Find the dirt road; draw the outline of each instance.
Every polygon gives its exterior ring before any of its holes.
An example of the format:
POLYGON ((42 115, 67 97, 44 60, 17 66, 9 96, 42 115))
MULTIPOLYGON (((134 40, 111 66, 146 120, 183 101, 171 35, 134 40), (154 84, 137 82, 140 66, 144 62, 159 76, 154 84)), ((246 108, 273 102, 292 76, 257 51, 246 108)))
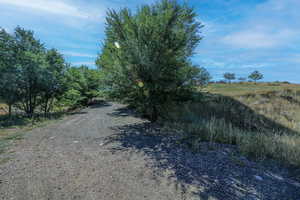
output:
MULTIPOLYGON (((235 177, 230 171, 233 165, 224 158, 222 162, 223 166, 219 166, 221 162, 214 164, 214 160, 219 160, 223 154, 217 151, 213 154, 195 155, 184 150, 173 148, 173 144, 169 142, 162 136, 151 136, 151 134, 141 133, 139 127, 148 126, 146 122, 132 115, 119 104, 103 104, 86 109, 63 120, 49 126, 35 129, 25 134, 25 138, 11 148, 12 153, 10 162, 0 165, 0 199, 11 200, 63 200, 67 199, 90 200, 139 200, 220 199, 300 199, 300 186, 286 178, 281 176, 267 177, 266 172, 259 169, 245 166, 235 177), (257 180, 256 174, 264 180, 257 180), (243 178, 239 177, 240 174, 246 174, 243 178)), ((281 169, 277 171, 283 173, 281 169)))

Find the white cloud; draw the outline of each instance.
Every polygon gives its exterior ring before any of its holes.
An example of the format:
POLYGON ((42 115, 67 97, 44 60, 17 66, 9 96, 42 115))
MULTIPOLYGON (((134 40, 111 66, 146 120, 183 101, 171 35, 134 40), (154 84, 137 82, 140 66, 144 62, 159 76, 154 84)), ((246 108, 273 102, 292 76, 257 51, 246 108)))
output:
POLYGON ((262 32, 258 32, 254 33, 251 31, 241 31, 243 32, 239 32, 228 35, 223 38, 223 42, 226 44, 233 46, 249 48, 269 47, 275 46, 277 43, 277 41, 272 38, 267 34, 262 32))
POLYGON ((274 32, 266 30, 260 30, 250 29, 252 30, 247 30, 239 32, 236 32, 228 35, 223 38, 223 42, 226 44, 234 46, 241 48, 268 48, 277 47, 283 45, 288 44, 290 40, 292 40, 294 36, 298 35, 297 31, 291 30, 284 30, 276 32, 274 32))
POLYGON ((98 57, 95 55, 83 53, 74 52, 68 51, 64 51, 66 52, 61 52, 64 54, 68 56, 76 57, 80 57, 93 58, 98 57))
POLYGON ((63 15, 71 17, 84 18, 88 18, 93 16, 89 13, 90 12, 84 11, 78 6, 68 3, 64 1, 52 0, 0 0, 0 5, 3 4, 22 8, 35 10, 37 11, 50 13, 59 15, 63 15))
POLYGON ((269 0, 259 4, 255 7, 239 23, 235 25, 232 30, 222 31, 227 32, 225 36, 221 37, 221 42, 222 42, 233 47, 241 48, 256 49, 261 49, 281 47, 288 48, 298 43, 299 41, 300 27, 300 23, 299 19, 300 15, 299 9, 300 9, 300 0, 269 0))

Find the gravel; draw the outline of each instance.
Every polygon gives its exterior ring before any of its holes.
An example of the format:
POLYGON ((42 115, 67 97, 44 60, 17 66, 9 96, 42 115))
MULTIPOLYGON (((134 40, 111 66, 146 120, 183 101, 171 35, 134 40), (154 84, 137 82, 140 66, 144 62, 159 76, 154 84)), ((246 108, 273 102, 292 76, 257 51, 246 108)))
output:
POLYGON ((235 146, 203 143, 198 153, 191 151, 178 141, 178 136, 163 130, 158 126, 137 117, 121 105, 112 103, 94 106, 49 126, 35 129, 25 134, 25 138, 9 150, 11 160, 4 164, 0 165, 0 198, 7 200, 62 200, 66 199, 101 200, 189 200, 198 199, 211 200, 215 199, 224 200, 300 200, 300 184, 289 177, 288 169, 275 164, 265 164, 252 161, 238 154, 235 146))

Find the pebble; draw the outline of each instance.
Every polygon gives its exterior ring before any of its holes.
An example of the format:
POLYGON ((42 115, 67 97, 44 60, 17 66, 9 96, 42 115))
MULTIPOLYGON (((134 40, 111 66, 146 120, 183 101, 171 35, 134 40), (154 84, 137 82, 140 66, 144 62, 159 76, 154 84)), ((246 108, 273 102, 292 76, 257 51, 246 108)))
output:
POLYGON ((261 181, 264 179, 260 176, 256 175, 254 176, 256 180, 261 181))

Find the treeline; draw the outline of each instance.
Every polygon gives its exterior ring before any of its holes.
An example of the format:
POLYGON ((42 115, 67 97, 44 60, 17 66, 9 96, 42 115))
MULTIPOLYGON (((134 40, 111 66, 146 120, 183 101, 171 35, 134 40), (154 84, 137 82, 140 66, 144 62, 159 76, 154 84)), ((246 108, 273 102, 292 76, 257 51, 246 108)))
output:
POLYGON ((162 0, 155 4, 142 6, 133 14, 127 8, 119 11, 111 10, 108 13, 105 32, 106 36, 102 50, 96 61, 98 69, 92 70, 85 67, 75 68, 66 63, 62 55, 55 49, 48 49, 38 40, 34 38, 33 32, 17 27, 12 35, 2 29, 0 33, 0 48, 1 52, 0 67, 0 99, 6 103, 10 108, 15 107, 31 116, 37 111, 47 114, 56 108, 71 107, 83 104, 87 104, 90 100, 99 95, 100 91, 104 92, 106 97, 123 102, 135 109, 152 121, 163 118, 167 107, 172 104, 179 104, 201 98, 198 94, 199 87, 206 85, 211 78, 207 70, 193 64, 191 58, 202 38, 199 34, 203 26, 196 18, 197 15, 193 9, 176 1, 162 0))
MULTIPOLYGON (((237 79, 235 73, 234 73, 227 72, 223 74, 224 79, 227 80, 225 81, 219 81, 225 83, 226 83, 226 81, 229 83, 232 83, 230 82, 236 80, 236 79, 241 82, 246 82, 247 80, 248 79, 244 77, 240 77, 237 79)), ((263 79, 264 78, 263 74, 256 70, 254 71, 250 74, 249 73, 248 80, 249 82, 253 82, 257 83, 256 82, 263 79)))
POLYGON ((9 106, 9 113, 11 116, 13 107, 24 112, 29 116, 33 116, 37 112, 46 114, 57 108, 67 108, 85 104, 93 98, 98 95, 101 78, 101 71, 90 69, 86 66, 82 66, 77 68, 72 66, 66 62, 62 54, 55 49, 46 49, 44 44, 34 37, 34 32, 17 27, 12 34, 3 29, 0 29, 0 99, 9 106))

